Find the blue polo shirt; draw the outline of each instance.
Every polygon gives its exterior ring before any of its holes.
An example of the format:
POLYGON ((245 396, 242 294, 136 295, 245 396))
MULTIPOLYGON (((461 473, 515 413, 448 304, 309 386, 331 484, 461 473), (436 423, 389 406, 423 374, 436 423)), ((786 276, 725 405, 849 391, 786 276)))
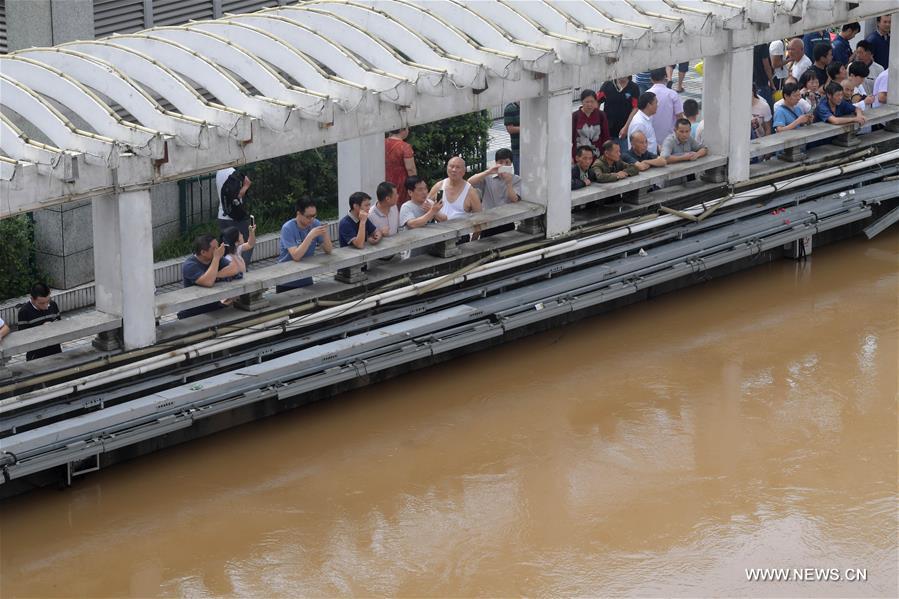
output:
MULTIPOLYGON (((351 241, 358 235, 358 220, 354 220, 352 216, 348 214, 347 216, 343 217, 339 223, 338 230, 340 246, 343 247, 352 246, 351 241)), ((375 225, 368 219, 365 226, 367 240, 376 230, 375 225)))
POLYGON ((848 59, 852 52, 849 42, 844 39, 841 35, 838 34, 832 45, 833 61, 839 62, 848 67, 848 59))
POLYGON ((839 105, 837 105, 835 110, 831 111, 829 102, 826 99, 818 103, 815 113, 816 119, 817 121, 826 122, 828 118, 832 116, 837 117, 855 116, 856 110, 855 106, 850 102, 844 99, 839 105))
MULTIPOLYGON (((305 228, 300 228, 295 218, 286 222, 282 225, 279 244, 279 254, 278 263, 293 261, 288 249, 300 245, 311 231, 315 227, 321 226, 321 222, 317 219, 313 219, 309 226, 305 228)), ((276 291, 280 291, 308 286, 313 283, 312 277, 306 277, 301 279, 278 285, 276 291)), ((314 240, 309 246, 303 257, 305 258, 313 255, 321 243, 321 237, 314 240)))
POLYGON ((866 39, 873 47, 873 52, 874 62, 880 64, 885 69, 889 67, 889 56, 890 36, 885 37, 875 30, 868 35, 866 39))
POLYGON ((792 108, 788 107, 783 103, 776 108, 773 120, 772 127, 776 133, 781 127, 788 126, 805 113, 800 104, 798 104, 792 108))

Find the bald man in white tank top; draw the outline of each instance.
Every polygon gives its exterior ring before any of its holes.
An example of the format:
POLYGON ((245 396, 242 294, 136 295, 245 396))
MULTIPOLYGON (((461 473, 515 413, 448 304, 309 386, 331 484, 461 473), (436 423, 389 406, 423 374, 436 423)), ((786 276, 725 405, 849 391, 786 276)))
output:
POLYGON ((432 201, 436 200, 438 192, 442 191, 442 198, 443 206, 440 211, 450 220, 464 217, 467 213, 480 212, 481 208, 480 194, 463 178, 465 173, 465 161, 457 156, 450 159, 447 164, 447 178, 436 183, 432 188, 428 196, 432 201))

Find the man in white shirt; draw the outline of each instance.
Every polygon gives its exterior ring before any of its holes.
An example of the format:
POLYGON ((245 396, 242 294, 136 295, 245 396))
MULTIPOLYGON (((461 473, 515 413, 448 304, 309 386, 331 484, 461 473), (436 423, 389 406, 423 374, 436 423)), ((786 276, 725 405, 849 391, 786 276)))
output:
POLYGON ((648 90, 655 94, 658 102, 656 112, 652 117, 652 121, 655 132, 655 138, 661 144, 668 136, 674 132, 676 120, 683 118, 683 105, 679 93, 667 87, 667 73, 664 67, 651 71, 651 78, 654 85, 648 90))
POLYGON ((787 52, 788 60, 787 65, 790 70, 790 74, 798 81, 804 72, 812 66, 812 62, 805 54, 803 42, 801 38, 794 38, 789 41, 787 48, 787 52))
POLYGON ((884 67, 874 61, 874 49, 872 44, 866 40, 860 40, 857 45, 854 56, 856 60, 860 61, 868 66, 869 73, 865 80, 864 84, 867 95, 872 95, 874 83, 879 75, 884 71, 884 67))
POLYGON ((872 106, 876 107, 886 103, 887 99, 889 73, 889 69, 885 69, 876 79, 873 88, 873 93, 875 100, 872 106))
MULTIPOLYGON (((216 185, 218 204, 218 221, 220 232, 223 232, 230 227, 236 227, 243 235, 245 239, 249 239, 249 231, 250 221, 249 217, 241 220, 235 220, 224 213, 221 198, 222 189, 225 183, 235 170, 234 168, 227 168, 216 171, 216 185)), ((251 184, 251 180, 245 175, 243 177, 243 183, 237 196, 242 200, 246 194, 251 184)), ((249 265, 253 252, 252 248, 247 251, 243 252, 242 256, 246 264, 249 265)))
POLYGON ((652 121, 652 116, 657 113, 658 105, 658 100, 653 92, 647 91, 640 95, 638 102, 638 110, 631 120, 627 133, 628 137, 632 136, 634 132, 639 131, 643 132, 646 137, 647 143, 647 151, 657 155, 658 151, 658 145, 652 121))
POLYGON ((399 212, 396 205, 398 200, 398 191, 396 187, 393 183, 385 181, 379 184, 376 190, 377 201, 369 213, 368 220, 377 227, 382 237, 393 236, 399 231, 399 212))
POLYGON ((786 79, 789 74, 786 64, 786 53, 783 40, 778 39, 773 41, 769 44, 769 54, 774 76, 779 86, 786 79))

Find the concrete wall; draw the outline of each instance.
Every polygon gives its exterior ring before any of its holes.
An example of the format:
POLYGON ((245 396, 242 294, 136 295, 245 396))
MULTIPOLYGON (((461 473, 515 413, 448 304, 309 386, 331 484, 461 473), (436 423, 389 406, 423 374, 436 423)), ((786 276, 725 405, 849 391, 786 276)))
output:
POLYGON ((179 189, 177 183, 172 182, 154 186, 150 190, 153 233, 153 246, 155 250, 163 242, 178 237, 180 233, 179 189))

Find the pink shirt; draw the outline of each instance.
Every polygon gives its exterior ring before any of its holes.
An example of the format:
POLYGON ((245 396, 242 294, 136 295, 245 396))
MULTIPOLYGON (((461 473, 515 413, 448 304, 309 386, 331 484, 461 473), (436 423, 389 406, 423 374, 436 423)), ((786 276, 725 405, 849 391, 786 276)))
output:
POLYGON ((683 112, 683 105, 679 94, 673 90, 660 83, 655 83, 648 91, 653 92, 656 96, 658 100, 658 108, 655 114, 651 116, 656 140, 664 140, 669 135, 673 133, 675 127, 676 115, 683 112))

